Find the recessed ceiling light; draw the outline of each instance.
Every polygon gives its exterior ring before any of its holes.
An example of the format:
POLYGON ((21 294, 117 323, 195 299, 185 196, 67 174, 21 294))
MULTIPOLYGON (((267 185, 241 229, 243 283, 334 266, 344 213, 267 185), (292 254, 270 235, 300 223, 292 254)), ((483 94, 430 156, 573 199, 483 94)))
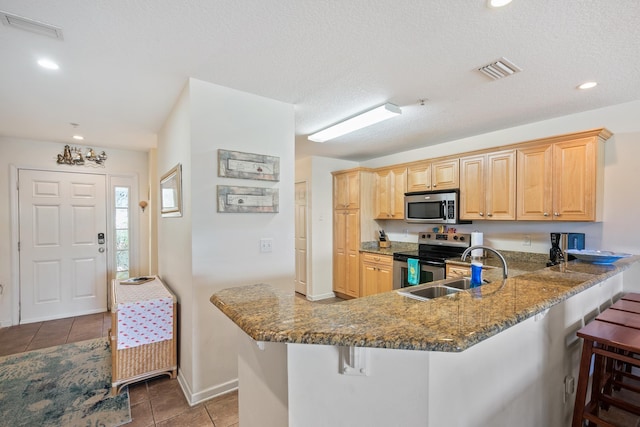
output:
POLYGON ((594 88, 598 83, 594 81, 589 81, 591 82, 586 82, 578 86, 578 89, 584 89, 582 90, 594 88))
POLYGON ((73 139, 78 140, 84 140, 84 137, 80 135, 75 135, 74 134, 73 139))
POLYGON ((44 68, 52 70, 58 70, 60 66, 56 63, 48 59, 43 58, 37 61, 38 65, 39 65, 44 68))
POLYGON ((511 3, 512 0, 488 0, 487 2, 489 7, 493 8, 497 8, 505 6, 510 3, 511 3))

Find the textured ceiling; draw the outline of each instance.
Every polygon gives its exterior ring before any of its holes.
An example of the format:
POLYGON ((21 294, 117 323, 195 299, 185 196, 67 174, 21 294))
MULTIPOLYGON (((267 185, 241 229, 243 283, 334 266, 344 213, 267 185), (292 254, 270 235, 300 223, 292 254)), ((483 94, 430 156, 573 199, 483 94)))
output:
POLYGON ((87 145, 145 150, 155 146, 158 131, 189 77, 196 78, 296 105, 296 156, 313 155, 362 160, 516 125, 640 99, 640 3, 636 0, 517 0, 502 9, 489 9, 485 0, 251 0, 222 1, 206 0, 0 0, 0 10, 62 27, 64 40, 57 40, 0 24, 0 135, 71 143, 72 122, 79 123, 87 145), (306 135, 384 102, 393 102, 403 109, 402 116, 323 144, 307 141, 306 135), (474 69, 504 56, 524 70, 504 80, 492 81, 474 69), (36 67, 35 60, 45 55, 59 62, 62 69, 52 72, 36 67), (575 86, 587 80, 598 80, 599 86, 589 91, 578 91, 575 86), (422 107, 417 100, 428 99, 422 107))

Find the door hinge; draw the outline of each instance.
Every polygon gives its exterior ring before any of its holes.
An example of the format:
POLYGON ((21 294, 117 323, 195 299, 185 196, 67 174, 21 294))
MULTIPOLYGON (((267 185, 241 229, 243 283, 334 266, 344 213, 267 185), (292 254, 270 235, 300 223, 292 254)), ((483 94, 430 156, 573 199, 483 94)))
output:
POLYGON ((19 240, 18 245, 18 251, 20 251, 21 247, 21 243, 19 240))

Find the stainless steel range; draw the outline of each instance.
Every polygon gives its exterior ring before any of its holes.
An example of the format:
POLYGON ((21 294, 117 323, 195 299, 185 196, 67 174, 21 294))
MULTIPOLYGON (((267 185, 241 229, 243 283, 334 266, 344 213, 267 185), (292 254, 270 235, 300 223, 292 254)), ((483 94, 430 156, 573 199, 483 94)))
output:
POLYGON ((394 289, 398 289, 410 286, 408 279, 408 265, 407 260, 411 258, 417 260, 420 267, 420 271, 418 284, 427 283, 445 278, 445 260, 451 258, 459 258, 462 254, 471 244, 471 235, 462 233, 449 233, 421 232, 419 235, 417 251, 399 252, 394 253, 393 282, 394 289))

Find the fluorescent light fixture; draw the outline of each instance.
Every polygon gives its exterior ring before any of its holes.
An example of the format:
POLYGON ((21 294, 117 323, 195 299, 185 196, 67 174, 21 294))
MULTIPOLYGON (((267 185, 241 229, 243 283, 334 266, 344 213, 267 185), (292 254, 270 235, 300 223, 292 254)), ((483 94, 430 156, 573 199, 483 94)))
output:
POLYGON ((78 140, 84 140, 84 137, 80 135, 75 135, 74 134, 73 139, 78 140))
POLYGON ((512 0, 488 0, 488 6, 492 8, 497 8, 505 6, 510 3, 511 3, 512 0))
POLYGON ((582 90, 594 88, 598 83, 594 81, 589 81, 591 82, 586 82, 578 86, 579 89, 584 89, 582 90))
POLYGON ((44 68, 52 70, 58 70, 60 66, 56 63, 48 59, 43 58, 37 61, 38 65, 39 65, 44 68))
POLYGON ((348 119, 309 136, 308 139, 315 142, 324 142, 363 128, 380 122, 396 116, 402 113, 401 109, 397 106, 391 103, 387 103, 383 105, 348 119))

